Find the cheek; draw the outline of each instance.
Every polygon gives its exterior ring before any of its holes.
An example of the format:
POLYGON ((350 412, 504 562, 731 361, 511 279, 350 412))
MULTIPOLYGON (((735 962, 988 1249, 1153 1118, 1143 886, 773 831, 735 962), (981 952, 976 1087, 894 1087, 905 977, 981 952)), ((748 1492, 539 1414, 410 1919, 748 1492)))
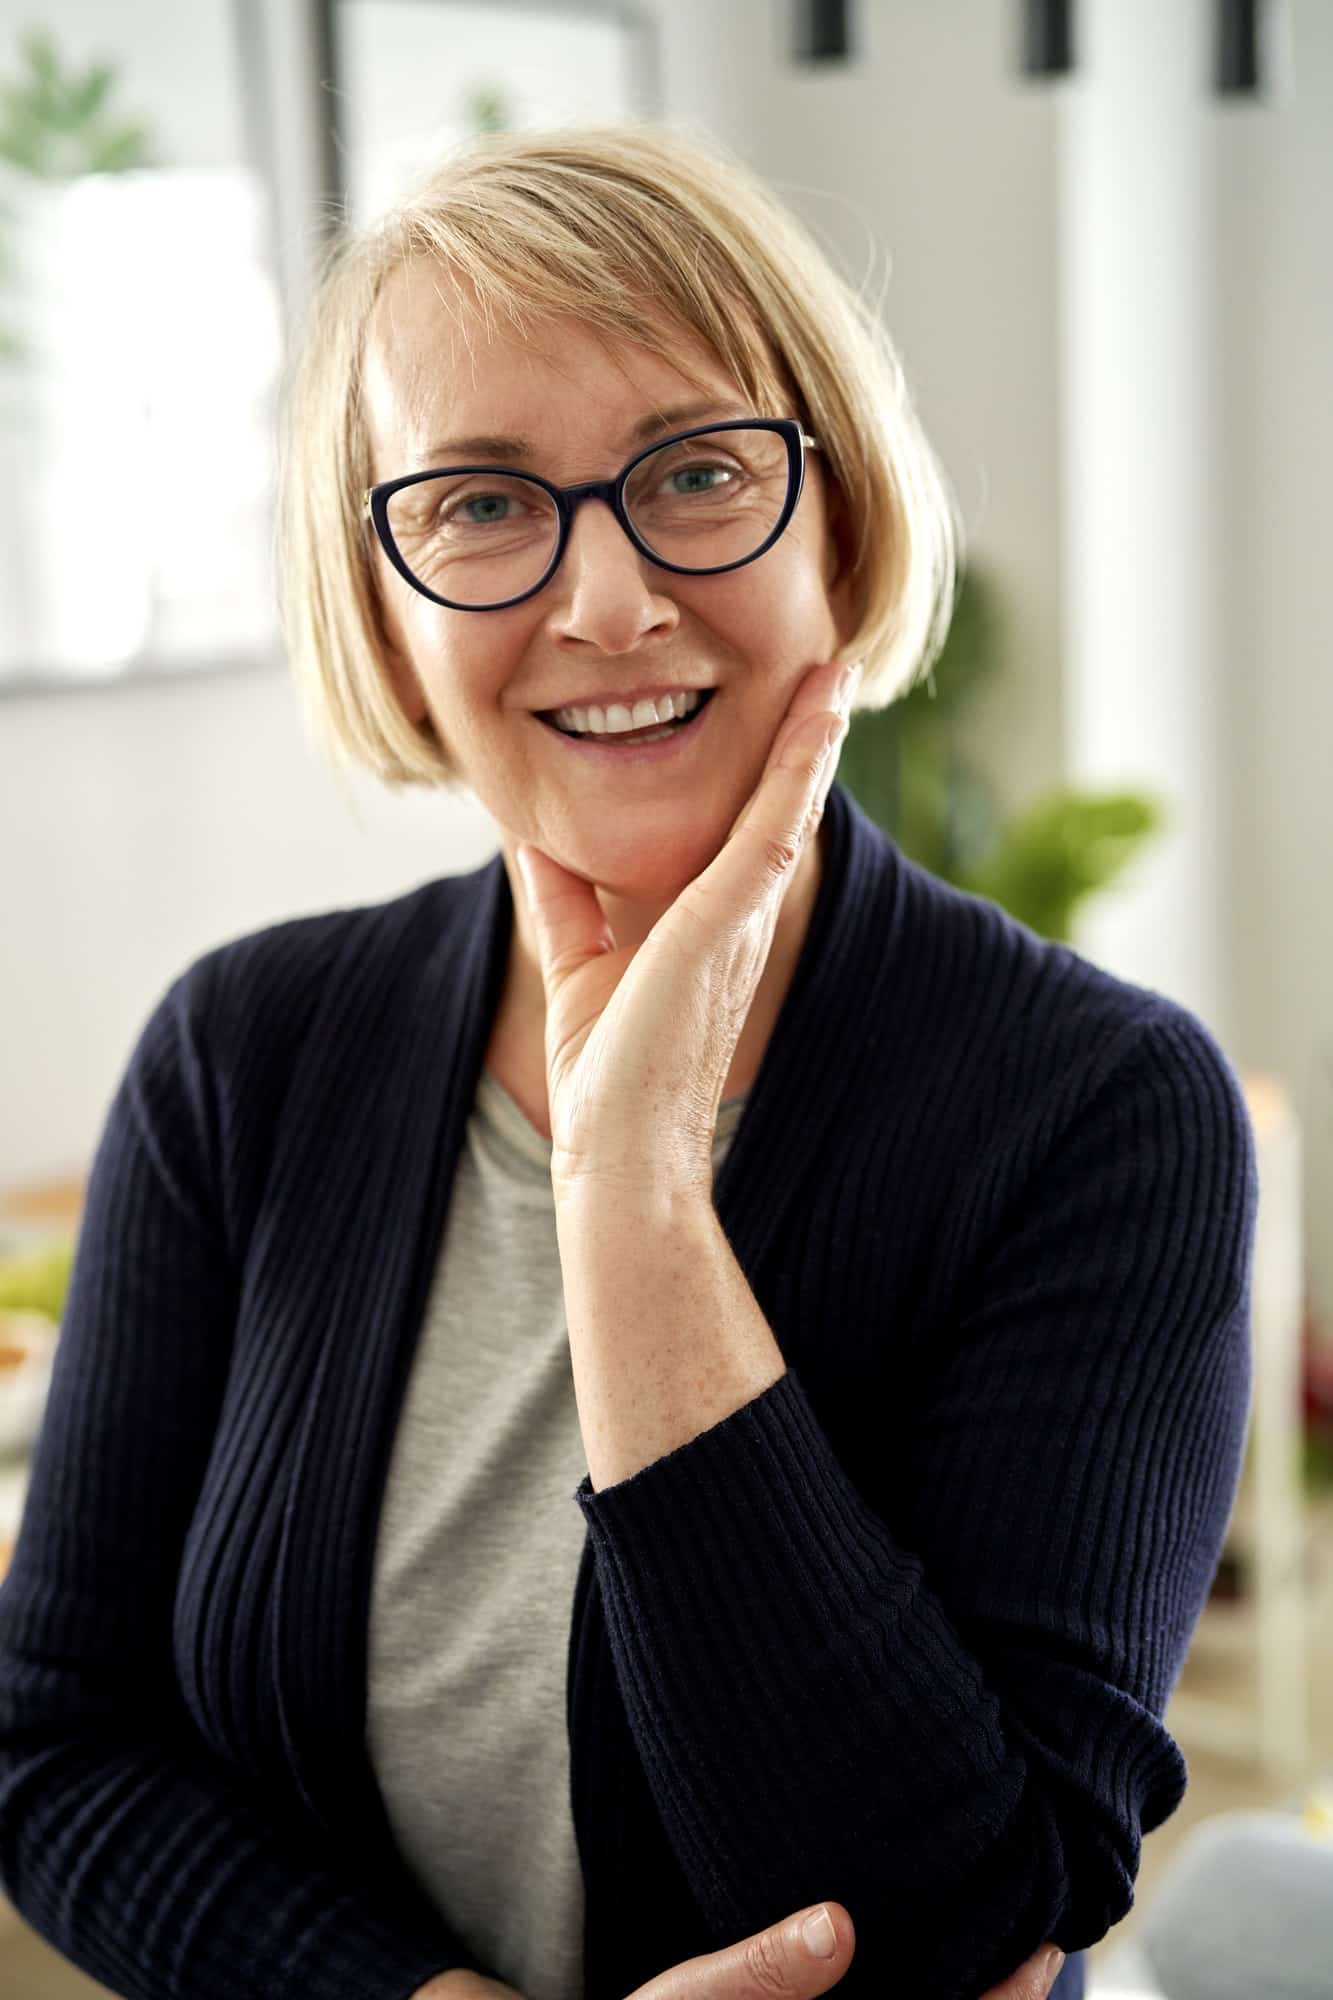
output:
POLYGON ((825 646, 830 632, 830 612, 824 580, 813 554, 788 534, 757 562, 727 578, 714 579, 717 584, 732 583, 732 588, 701 615, 741 656, 782 660, 805 659, 825 646))
POLYGON ((498 707, 514 708, 513 690, 522 684, 524 652, 533 643, 529 625, 505 614, 469 614, 435 606, 415 593, 416 604, 406 607, 406 638, 415 671, 437 711, 457 713, 461 709, 483 715, 498 707))

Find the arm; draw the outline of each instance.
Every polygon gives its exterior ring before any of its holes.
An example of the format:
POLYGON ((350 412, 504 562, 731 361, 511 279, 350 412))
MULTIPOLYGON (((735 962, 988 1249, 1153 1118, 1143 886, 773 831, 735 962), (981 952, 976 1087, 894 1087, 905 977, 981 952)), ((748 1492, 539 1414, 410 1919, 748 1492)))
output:
POLYGON ((251 1783, 210 1751, 185 1708, 172 1663, 172 1621, 181 1551, 206 1465, 228 1364, 236 1281, 225 1250, 211 1173, 210 1095, 195 1022, 196 975, 182 975, 147 1022, 112 1103, 93 1167, 46 1411, 12 1566, 0 1592, 0 1879, 19 1913, 67 1959, 129 2000, 353 2000, 403 2000, 441 1969, 475 1964, 453 1933, 360 1884, 295 1818, 281 1825, 251 1783))
POLYGON ((714 1208, 693 1202, 641 1206, 598 1189, 556 1197, 557 1230, 572 1371, 588 1475, 594 1492, 624 1481, 752 1401, 786 1372, 785 1360, 728 1242, 714 1208))
MULTIPOLYGON (((719 1943, 757 1929, 779 1909, 835 1895, 852 1914, 859 1942, 847 1999, 895 1987, 965 2000, 1006 1975, 1047 1938, 1072 1951, 1097 1941, 1130 1907, 1142 1836, 1179 1805, 1187 1773, 1161 1719, 1217 1564, 1240 1465, 1249 1386, 1248 1285, 1257 1186, 1248 1120, 1234 1078, 1194 1018, 1166 1006, 1128 1028, 1037 1164, 1018 1178, 952 1319, 921 1338, 922 1376, 885 1367, 912 1407, 847 1408, 841 1426, 857 1444, 858 1483, 837 1459, 817 1410, 840 1393, 813 1334, 798 1364, 746 1405, 618 1484, 577 1489, 592 1537, 617 1677, 648 1781, 674 1849, 719 1943)), ((819 1246, 801 1246, 790 1282, 815 1292, 819 1246)), ((848 1241, 875 1218, 847 1218, 848 1241)))

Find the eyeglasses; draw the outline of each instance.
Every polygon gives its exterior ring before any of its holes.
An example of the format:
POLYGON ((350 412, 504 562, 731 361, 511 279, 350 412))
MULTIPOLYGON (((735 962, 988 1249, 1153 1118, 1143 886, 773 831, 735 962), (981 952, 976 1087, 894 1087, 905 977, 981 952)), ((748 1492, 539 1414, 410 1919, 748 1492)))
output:
POLYGON ((371 486, 363 494, 363 510, 394 568, 427 599, 451 609, 483 611, 516 605, 540 590, 554 574, 564 554, 577 506, 592 498, 607 503, 634 547, 660 567, 681 574, 718 574, 750 563, 772 546, 788 524, 802 492, 806 450, 822 448, 794 418, 735 420, 680 432, 636 455, 615 478, 561 487, 535 474, 518 474, 503 466, 449 467, 410 474, 371 486))

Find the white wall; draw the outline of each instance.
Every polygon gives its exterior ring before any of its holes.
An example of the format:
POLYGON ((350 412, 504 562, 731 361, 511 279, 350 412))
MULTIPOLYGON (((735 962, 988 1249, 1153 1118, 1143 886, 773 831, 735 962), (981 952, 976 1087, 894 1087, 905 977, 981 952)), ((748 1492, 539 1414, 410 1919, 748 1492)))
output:
POLYGON ((1214 195, 1224 253, 1219 260, 1217 314, 1222 333, 1223 663, 1232 691, 1227 789, 1231 958, 1240 1056, 1285 1078, 1304 1129, 1307 1249, 1314 1301, 1333 1343, 1333 917, 1329 886, 1333 855, 1333 265, 1333 12, 1326 0, 1300 0, 1289 9, 1295 89, 1259 118, 1234 104, 1214 123, 1214 195))
POLYGON ((1226 966, 1227 872, 1221 846, 1221 768, 1226 738, 1225 661, 1219 661, 1218 398, 1219 348, 1213 282, 1219 248, 1212 207, 1210 141, 1216 101, 1206 86, 1214 12, 1207 0, 1163 8, 1158 0, 1094 0, 1080 10, 1080 68, 1062 94, 1059 150, 1063 622, 1066 773, 1082 790, 1135 786, 1161 801, 1165 819, 1149 851, 1080 913, 1076 941, 1089 957, 1194 1009, 1229 1046, 1234 1030, 1226 966))
POLYGON ((190 679, 0 700, 4 785, 1 875, 7 969, 0 1005, 0 1183, 85 1170, 118 1072, 153 1001, 189 960, 218 942, 298 913, 379 900, 433 877, 478 865, 497 848, 488 814, 419 792, 397 798, 368 782, 354 789, 367 821, 364 832, 349 815, 333 778, 306 748, 284 671, 257 669, 190 679))

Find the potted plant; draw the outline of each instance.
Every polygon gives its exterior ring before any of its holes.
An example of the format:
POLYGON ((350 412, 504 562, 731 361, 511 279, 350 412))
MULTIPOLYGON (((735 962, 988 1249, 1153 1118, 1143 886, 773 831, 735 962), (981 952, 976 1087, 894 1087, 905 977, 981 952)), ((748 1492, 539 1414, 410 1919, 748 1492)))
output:
POLYGON ((1042 936, 1068 943, 1079 903, 1113 881, 1165 822, 1161 803, 1138 791, 1083 792, 1060 786, 1040 796, 1008 820, 1001 821, 988 786, 957 741, 957 717, 980 685, 1001 670, 1002 654, 998 597, 993 582, 975 566, 963 570, 949 635, 929 677, 885 709, 854 713, 841 755, 838 778, 909 857, 959 888, 992 899, 1042 936))

